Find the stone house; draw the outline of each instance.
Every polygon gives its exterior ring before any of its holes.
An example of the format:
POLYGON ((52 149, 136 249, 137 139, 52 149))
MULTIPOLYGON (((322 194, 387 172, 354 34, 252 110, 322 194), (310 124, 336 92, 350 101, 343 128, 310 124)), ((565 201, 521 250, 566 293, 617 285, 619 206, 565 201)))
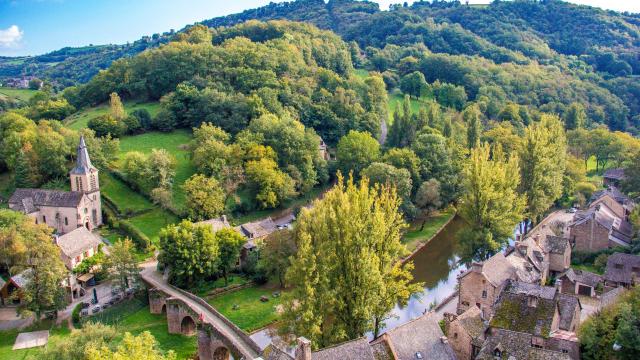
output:
POLYGON ((468 270, 458 276, 458 297, 457 314, 461 314, 474 305, 481 309, 483 318, 487 319, 491 317, 494 303, 501 290, 501 286, 506 280, 511 279, 532 283, 545 283, 548 272, 548 258, 533 238, 526 238, 505 251, 505 253, 498 253, 484 262, 472 264, 468 270))
POLYGON ((621 287, 627 288, 637 283, 637 280, 640 276, 640 256, 622 253, 614 253, 608 257, 604 278, 605 282, 605 291, 612 288, 621 287))
POLYGON ((72 270, 85 259, 93 256, 98 253, 100 244, 102 243, 101 239, 86 228, 82 226, 61 236, 56 236, 56 243, 61 251, 61 257, 66 266, 70 270, 72 270))
POLYGON ((31 270, 32 269, 26 269, 20 273, 13 276, 9 278, 6 282, 2 281, 2 285, 0 288, 0 304, 5 305, 19 305, 22 301, 22 296, 20 290, 26 286, 28 282, 27 278, 31 270))
POLYGON ((576 297, 560 293, 557 288, 508 280, 505 284, 495 306, 495 313, 489 324, 490 328, 486 335, 486 339, 480 352, 479 359, 486 359, 497 355, 501 358, 508 358, 513 355, 516 359, 531 358, 531 351, 545 351, 556 357, 553 353, 566 354, 572 359, 579 359, 579 344, 574 332, 580 320, 581 305, 576 297))
POLYGON ((619 184, 626 179, 624 169, 620 168, 615 168, 611 169, 607 169, 603 175, 603 186, 615 186, 617 187, 621 185, 619 184))
POLYGON ((569 268, 568 270, 558 276, 557 279, 559 283, 562 294, 581 295, 595 297, 598 285, 602 283, 602 276, 586 271, 569 268))
POLYGON ((444 313, 445 329, 450 345, 454 351, 458 360, 471 360, 475 359, 483 345, 485 338, 485 332, 488 326, 482 318, 482 314, 479 308, 475 307, 471 307, 460 315, 444 313))
POLYGON ((549 271, 553 274, 557 274, 565 271, 570 268, 571 262, 571 246, 568 239, 562 237, 547 235, 545 242, 545 251, 548 255, 549 263, 549 271))
POLYGON ((628 247, 631 241, 632 235, 632 227, 627 221, 618 217, 612 209, 607 206, 605 202, 600 202, 585 211, 580 211, 575 214, 573 221, 570 225, 570 240, 573 244, 575 250, 590 252, 598 251, 609 248, 620 246, 628 247))
POLYGON ((98 177, 98 170, 92 166, 84 139, 82 136, 77 151, 76 166, 70 171, 71 191, 46 190, 42 189, 17 189, 8 201, 9 208, 23 213, 34 219, 36 223, 41 223, 53 228, 59 234, 67 233, 83 226, 90 230, 102 225, 101 201, 98 177))

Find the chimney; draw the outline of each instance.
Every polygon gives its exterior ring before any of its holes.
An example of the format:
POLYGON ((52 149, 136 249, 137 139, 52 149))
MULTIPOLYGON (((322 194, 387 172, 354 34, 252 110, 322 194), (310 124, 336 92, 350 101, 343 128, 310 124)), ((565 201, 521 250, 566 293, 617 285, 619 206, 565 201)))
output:
POLYGON ((555 284, 555 288, 557 293, 560 293, 561 292, 562 280, 560 279, 556 279, 555 284))
POLYGON ((471 266, 472 271, 477 273, 481 273, 482 271, 483 264, 482 263, 474 262, 471 266))
POLYGON ((298 337, 297 340, 297 347, 295 351, 295 360, 311 360, 311 342, 307 339, 304 337, 298 337))

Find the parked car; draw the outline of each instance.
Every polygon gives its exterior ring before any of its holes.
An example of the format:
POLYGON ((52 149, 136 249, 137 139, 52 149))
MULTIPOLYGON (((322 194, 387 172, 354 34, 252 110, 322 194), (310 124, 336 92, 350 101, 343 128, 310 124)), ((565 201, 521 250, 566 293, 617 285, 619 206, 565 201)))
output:
POLYGON ((99 312, 100 310, 101 312, 102 307, 99 305, 95 306, 92 310, 92 314, 93 312, 94 314, 99 312))
POLYGON ((86 302, 82 302, 82 306, 81 307, 82 309, 86 309, 90 307, 91 304, 90 304, 86 302))
POLYGON ((111 289, 111 294, 114 295, 115 295, 121 292, 120 288, 116 287, 115 287, 111 289))
POLYGON ((105 302, 102 306, 103 309, 109 308, 112 304, 108 302, 106 304, 105 302))

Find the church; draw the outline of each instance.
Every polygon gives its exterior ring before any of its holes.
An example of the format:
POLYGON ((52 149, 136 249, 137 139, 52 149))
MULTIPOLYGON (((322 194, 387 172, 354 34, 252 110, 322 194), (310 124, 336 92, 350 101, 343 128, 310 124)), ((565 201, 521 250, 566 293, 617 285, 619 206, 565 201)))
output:
POLYGON ((9 208, 15 211, 19 211, 33 218, 36 223, 45 224, 54 229, 60 235, 68 233, 82 226, 91 231, 102 224, 101 202, 98 175, 98 171, 91 163, 84 137, 81 137, 77 150, 76 166, 70 171, 71 191, 48 190, 42 189, 28 189, 20 188, 16 190, 9 200, 9 208))

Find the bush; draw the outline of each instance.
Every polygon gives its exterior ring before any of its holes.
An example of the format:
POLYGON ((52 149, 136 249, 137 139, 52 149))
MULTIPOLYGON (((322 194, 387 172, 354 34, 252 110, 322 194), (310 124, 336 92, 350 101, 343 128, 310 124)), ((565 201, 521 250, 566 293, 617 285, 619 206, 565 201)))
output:
POLYGON ((119 137, 123 135, 126 130, 126 127, 124 123, 116 119, 112 116, 108 114, 105 114, 92 119, 88 121, 88 127, 95 132, 96 136, 103 137, 110 133, 112 137, 119 137))
POLYGON ((149 238, 137 228, 127 220, 120 220, 118 226, 119 224, 119 229, 133 241, 138 249, 143 251, 149 249, 151 245, 151 242, 149 238))
POLYGON ((139 124, 142 129, 146 131, 152 129, 152 119, 150 113, 145 109, 136 109, 130 114, 133 116, 137 119, 139 124))
POLYGON ((82 308, 82 302, 79 302, 74 308, 72 312, 72 321, 74 325, 79 325, 80 323, 80 315, 82 308))
POLYGON ((123 120, 124 125, 126 128, 126 133, 129 134, 137 134, 141 132, 142 128, 140 122, 137 117, 130 115, 123 120))
POLYGON ((596 191, 596 187, 594 184, 587 182, 581 182, 576 184, 576 192, 582 195, 587 200, 591 198, 592 194, 596 191))
POLYGON ((164 132, 169 132, 175 129, 177 125, 176 119, 169 111, 163 110, 153 119, 152 124, 152 128, 164 132))

